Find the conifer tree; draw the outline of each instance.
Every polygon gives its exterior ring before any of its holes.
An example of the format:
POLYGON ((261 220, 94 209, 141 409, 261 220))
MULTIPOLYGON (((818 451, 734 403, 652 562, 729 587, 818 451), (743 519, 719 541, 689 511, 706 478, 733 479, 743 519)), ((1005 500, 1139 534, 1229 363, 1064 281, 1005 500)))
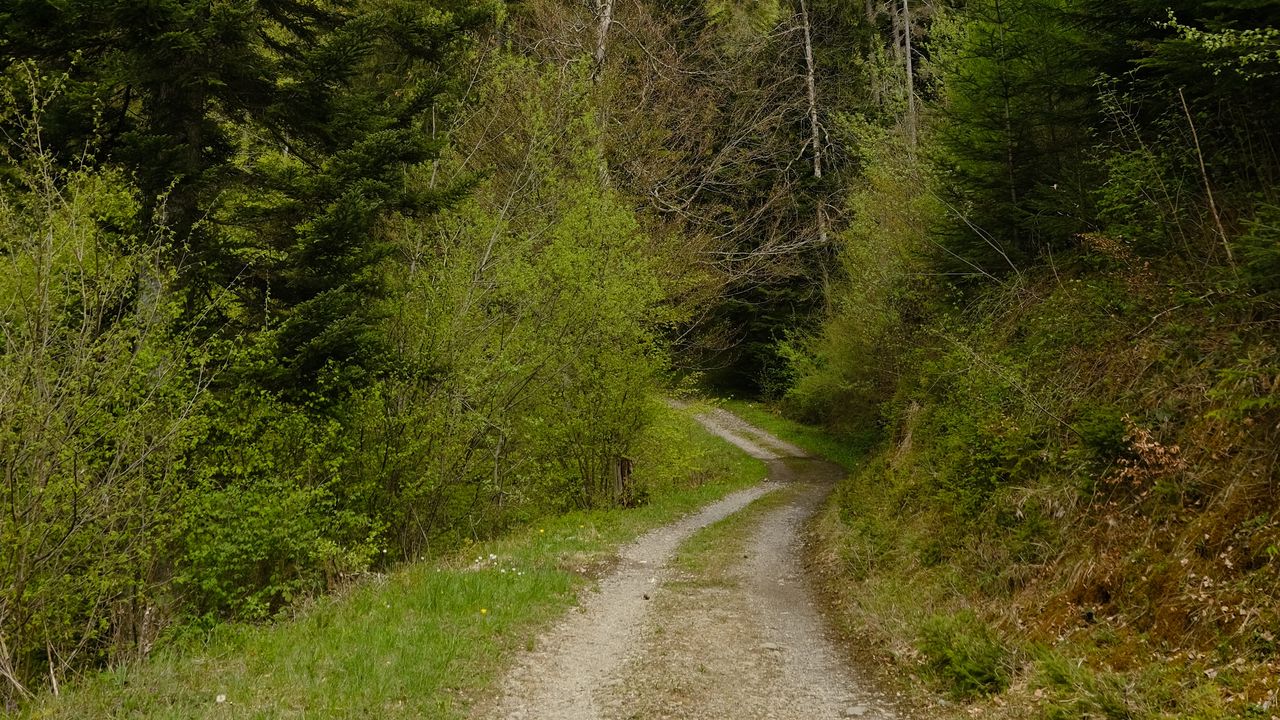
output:
POLYGON ((11 81, 18 63, 33 63, 41 75, 65 75, 65 88, 50 111, 45 137, 52 151, 67 157, 95 145, 102 159, 133 171, 156 214, 144 221, 164 224, 175 238, 175 258, 182 257, 191 315, 223 333, 259 332, 272 358, 247 369, 265 388, 302 397, 324 367, 354 383, 378 364, 370 309, 379 292, 376 264, 384 254, 374 228, 391 211, 427 212, 440 203, 407 187, 403 168, 433 156, 438 145, 429 129, 430 108, 449 83, 449 63, 465 33, 486 15, 467 3, 390 0, 323 2, 272 0, 244 4, 191 0, 161 0, 156 3, 19 0, 0 13, 0 53, 11 81), (233 287, 236 308, 207 312, 212 288, 233 287))
POLYGON ((1062 243, 1087 221, 1088 171, 1081 153, 1088 144, 1094 72, 1082 63, 1078 31, 1053 0, 981 0, 966 5, 949 51, 939 60, 945 75, 944 165, 949 171, 950 203, 954 221, 949 248, 963 271, 989 273, 1013 272, 1053 243, 1062 243))

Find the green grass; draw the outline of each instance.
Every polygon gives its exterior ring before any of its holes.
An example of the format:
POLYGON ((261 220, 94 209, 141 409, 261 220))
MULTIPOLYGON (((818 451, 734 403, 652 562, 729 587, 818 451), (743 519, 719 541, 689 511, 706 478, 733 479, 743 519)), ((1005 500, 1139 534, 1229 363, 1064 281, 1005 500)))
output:
POLYGON ((818 455, 838 464, 848 470, 853 470, 865 457, 869 442, 839 438, 820 428, 797 422, 787 418, 765 403, 733 399, 722 399, 714 402, 739 416, 745 420, 774 434, 813 454, 818 455))
POLYGON ((793 489, 784 487, 770 492, 756 499, 745 508, 698 531, 678 548, 674 565, 706 582, 724 582, 723 571, 735 566, 750 533, 765 513, 784 504, 790 499, 793 489))
POLYGON ((412 564, 383 578, 367 580, 340 596, 318 599, 291 619, 270 626, 224 625, 199 638, 158 651, 148 659, 63 686, 61 697, 43 697, 20 711, 24 718, 329 718, 462 717, 470 703, 493 687, 506 660, 575 602, 576 593, 621 544, 733 490, 761 480, 765 466, 701 430, 688 416, 663 408, 638 454, 637 474, 651 489, 651 503, 639 509, 572 512, 536 523, 504 537, 475 545, 452 555, 412 564))

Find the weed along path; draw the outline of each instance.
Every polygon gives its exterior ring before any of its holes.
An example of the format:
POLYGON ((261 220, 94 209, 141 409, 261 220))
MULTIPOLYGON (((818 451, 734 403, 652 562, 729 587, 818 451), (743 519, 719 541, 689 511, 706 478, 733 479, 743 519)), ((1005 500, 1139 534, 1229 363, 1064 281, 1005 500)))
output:
POLYGON ((891 718, 888 703, 858 680, 827 633, 802 570, 802 525, 816 510, 842 472, 839 466, 807 456, 804 452, 720 409, 697 416, 707 429, 769 464, 769 479, 755 487, 735 493, 678 522, 648 533, 623 550, 618 568, 582 599, 580 605, 518 659, 502 684, 501 697, 479 710, 479 717, 515 720, 752 720, 813 720, 844 717, 891 718))

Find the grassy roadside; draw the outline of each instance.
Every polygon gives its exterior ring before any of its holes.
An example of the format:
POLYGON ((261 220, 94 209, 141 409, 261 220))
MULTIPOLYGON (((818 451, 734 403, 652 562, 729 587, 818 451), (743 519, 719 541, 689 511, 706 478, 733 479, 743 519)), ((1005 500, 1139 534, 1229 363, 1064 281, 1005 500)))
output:
POLYGON ((800 423, 785 417, 767 404, 739 399, 719 399, 714 403, 740 416, 745 420, 786 440, 809 452, 836 463, 848 470, 853 470, 866 454, 872 439, 852 441, 838 438, 818 428, 800 423))
MULTIPOLYGON (((880 458, 867 441, 841 439, 822 429, 790 420, 767 404, 735 399, 714 402, 785 440, 850 470, 812 521, 808 561, 812 570, 819 576, 829 617, 840 635, 856 649, 864 671, 875 673, 878 685, 897 694, 899 704, 930 718, 972 718, 971 708, 946 696, 943 684, 924 679, 930 674, 919 643, 921 632, 948 603, 948 592, 961 581, 944 564, 923 570, 915 566, 894 569, 890 541, 901 528, 918 526, 899 517, 893 487, 876 488, 874 479, 880 458), (871 534, 885 544, 863 543, 864 533, 871 534)), ((707 530, 731 535, 744 512, 707 530)), ((691 553, 700 536, 694 536, 682 554, 691 553)), ((919 527, 929 526, 926 518, 919 527)), ((708 542, 712 535, 704 530, 708 542)))
POLYGON ((619 544, 764 476, 764 465, 701 430, 686 414, 663 407, 637 455, 636 477, 650 488, 651 503, 639 509, 574 512, 551 518, 495 540, 476 544, 452 555, 416 563, 388 575, 367 580, 339 596, 319 599, 288 620, 270 626, 224 625, 203 637, 159 651, 147 660, 84 679, 62 689, 61 696, 37 699, 19 713, 22 718, 280 718, 463 717, 470 701, 493 686, 506 659, 573 603, 577 591, 610 561, 619 544))

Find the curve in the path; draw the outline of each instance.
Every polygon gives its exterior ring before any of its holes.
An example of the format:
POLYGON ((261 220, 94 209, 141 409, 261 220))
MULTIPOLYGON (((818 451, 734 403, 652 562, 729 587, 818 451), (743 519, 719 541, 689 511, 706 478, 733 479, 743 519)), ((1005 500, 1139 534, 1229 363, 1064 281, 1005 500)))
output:
POLYGON ((828 633, 802 568, 802 530, 842 472, 838 466, 818 459, 721 409, 701 413, 696 418, 710 431, 769 464, 769 481, 729 496, 680 521, 647 534, 622 551, 620 567, 538 643, 538 648, 521 656, 504 682, 502 698, 481 715, 518 720, 678 719, 687 720, 751 719, 790 720, 851 717, 886 718, 893 716, 888 703, 854 675, 828 633), (764 512, 744 543, 742 561, 717 571, 715 580, 685 576, 666 566, 678 545, 700 528, 731 515, 768 492, 785 491, 787 501, 764 512))

